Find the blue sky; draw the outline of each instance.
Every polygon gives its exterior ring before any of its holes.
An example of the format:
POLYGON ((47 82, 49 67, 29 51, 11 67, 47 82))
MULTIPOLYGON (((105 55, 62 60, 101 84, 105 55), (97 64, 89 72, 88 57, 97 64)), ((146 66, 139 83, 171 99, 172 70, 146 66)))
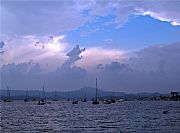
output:
POLYGON ((1 0, 0 7, 0 64, 2 76, 2 88, 8 85, 18 89, 24 89, 27 85, 35 89, 46 83, 46 86, 58 90, 70 90, 77 89, 84 86, 94 86, 94 78, 98 77, 102 89, 107 90, 114 88, 118 91, 133 92, 140 88, 146 91, 156 92, 154 91, 165 92, 172 91, 170 88, 177 91, 180 84, 180 24, 180 1, 158 0, 145 0, 129 1, 121 0, 117 1, 101 0, 89 0, 85 1, 77 0, 41 1, 37 0, 30 1, 14 0, 1 0))
POLYGON ((97 22, 89 23, 75 30, 71 31, 67 33, 67 38, 71 44, 82 44, 87 47, 95 46, 99 46, 113 48, 134 49, 136 49, 146 47, 150 45, 159 44, 167 44, 180 41, 180 27, 178 26, 173 26, 169 23, 154 19, 152 17, 148 16, 133 16, 129 18, 128 22, 120 27, 117 27, 113 25, 104 25, 104 23, 108 22, 114 19, 114 17, 112 16, 108 16, 104 17, 99 17, 97 22), (107 42, 108 39, 111 42, 107 42))

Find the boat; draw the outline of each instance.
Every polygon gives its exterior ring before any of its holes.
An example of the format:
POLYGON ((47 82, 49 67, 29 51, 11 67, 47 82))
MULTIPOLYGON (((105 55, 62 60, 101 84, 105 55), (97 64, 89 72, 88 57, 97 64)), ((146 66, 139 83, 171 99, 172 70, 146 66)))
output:
POLYGON ((67 92, 67 101, 70 101, 70 94, 69 93, 71 92, 67 92))
POLYGON ((139 88, 138 91, 138 97, 137 102, 138 100, 140 105, 141 104, 140 93, 139 92, 139 88))
POLYGON ((43 87, 43 99, 39 100, 38 99, 38 104, 36 105, 45 105, 46 103, 46 99, 45 95, 44 86, 43 87))
POLYGON ((163 114, 167 114, 169 111, 170 110, 165 110, 164 109, 163 114))
POLYGON ((116 100, 114 99, 110 99, 111 104, 112 103, 116 103, 116 100))
POLYGON ((13 102, 11 99, 10 94, 10 90, 8 86, 7 87, 7 95, 6 99, 3 100, 3 102, 13 102))
POLYGON ((43 100, 39 100, 37 105, 43 105, 47 103, 43 100))
POLYGON ((92 101, 92 104, 99 104, 99 102, 97 96, 97 90, 98 92, 97 87, 97 77, 96 79, 96 95, 95 100, 92 101))
POLYGON ((78 100, 74 100, 73 99, 72 104, 78 104, 78 100))
POLYGON ((32 101, 36 101, 36 99, 33 91, 33 97, 32 101))
POLYGON ((87 100, 85 99, 83 99, 82 102, 87 102, 87 100))
POLYGON ((114 95, 114 90, 113 93, 113 98, 111 99, 110 100, 111 103, 116 103, 116 101, 114 95))
POLYGON ((118 99, 117 102, 124 102, 124 99, 118 99))
POLYGON ((57 93, 55 90, 54 95, 54 99, 53 97, 52 101, 58 101, 56 93, 57 93))
POLYGON ((82 101, 83 102, 87 102, 86 96, 86 92, 84 98, 82 101))
POLYGON ((111 100, 106 99, 106 100, 103 101, 104 104, 111 104, 111 100))
POLYGON ((24 102, 29 102, 28 93, 28 88, 26 91, 26 99, 25 97, 24 102))

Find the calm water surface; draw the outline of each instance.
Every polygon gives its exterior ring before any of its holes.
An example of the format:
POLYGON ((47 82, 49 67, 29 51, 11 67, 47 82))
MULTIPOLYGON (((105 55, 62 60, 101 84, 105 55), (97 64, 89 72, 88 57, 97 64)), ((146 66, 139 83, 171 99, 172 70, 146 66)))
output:
POLYGON ((108 105, 105 104, 93 105, 89 102, 84 103, 80 102, 80 103, 76 105, 72 105, 71 102, 62 101, 52 102, 52 104, 42 105, 37 105, 37 102, 28 102, 17 101, 10 103, 0 103, 0 113, 1 117, 0 130, 3 133, 14 133, 18 132, 23 133, 27 133, 31 132, 36 133, 44 132, 53 133, 55 132, 60 133, 66 132, 71 133, 93 133, 91 132, 99 133, 103 132, 104 133, 114 132, 121 133, 137 132, 138 133, 180 133, 180 102, 166 101, 146 101, 142 102, 134 101, 127 101, 119 103, 108 105), (163 114, 163 110, 168 110, 168 114, 163 114))

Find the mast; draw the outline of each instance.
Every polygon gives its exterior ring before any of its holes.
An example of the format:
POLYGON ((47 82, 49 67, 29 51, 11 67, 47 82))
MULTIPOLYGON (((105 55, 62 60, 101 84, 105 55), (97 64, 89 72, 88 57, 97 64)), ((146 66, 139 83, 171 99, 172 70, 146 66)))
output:
POLYGON ((85 88, 84 98, 86 101, 86 92, 87 88, 85 88))
POLYGON ((99 104, 98 97, 98 93, 97 95, 98 91, 97 93, 98 90, 97 85, 97 76, 96 78, 96 96, 95 100, 93 100, 92 104, 99 104))
POLYGON ((138 102, 139 100, 139 87, 138 89, 138 102))
POLYGON ((28 89, 26 89, 26 100, 28 100, 28 89))
POLYGON ((43 100, 46 100, 45 94, 44 85, 43 86, 43 100))
POLYGON ((10 91, 8 85, 7 87, 7 97, 9 101, 10 99, 10 91))
POLYGON ((33 91, 33 101, 35 101, 35 96, 33 91))
POLYGON ((40 101, 41 99, 41 94, 40 93, 42 92, 39 92, 39 96, 38 97, 40 101))
POLYGON ((57 96, 56 93, 57 93, 55 89, 54 93, 54 97, 56 100, 57 96))
POLYGON ((115 98, 114 93, 114 89, 113 92, 113 101, 115 98))
POLYGON ((96 102, 97 100, 97 76, 96 78, 96 102))
POLYGON ((53 102, 54 101, 58 101, 58 97, 56 93, 57 93, 55 89, 54 94, 53 102))

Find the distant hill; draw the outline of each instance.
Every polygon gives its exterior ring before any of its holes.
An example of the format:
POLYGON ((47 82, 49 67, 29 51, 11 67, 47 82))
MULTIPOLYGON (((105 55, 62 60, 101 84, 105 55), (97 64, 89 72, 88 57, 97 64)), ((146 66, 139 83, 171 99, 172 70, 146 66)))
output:
MULTIPOLYGON (((58 91, 49 91, 45 93, 47 98, 50 99, 56 98, 61 99, 82 99, 86 97, 86 98, 91 99, 95 97, 96 89, 91 87, 83 87, 78 90, 68 91, 65 92, 61 91, 62 92, 58 91)), ((98 90, 98 97, 103 98, 119 97, 124 98, 136 98, 138 94, 127 94, 123 92, 118 92, 108 91, 98 90)), ((25 98, 26 94, 26 90, 10 90, 10 94, 12 99, 14 99, 21 100, 25 98)), ((35 98, 42 98, 43 92, 39 90, 29 90, 28 93, 28 95, 30 99, 35 98)), ((138 95, 142 97, 147 96, 159 96, 162 94, 158 93, 141 93, 138 95)), ((7 97, 7 90, 1 90, 1 99, 3 99, 7 97)))

